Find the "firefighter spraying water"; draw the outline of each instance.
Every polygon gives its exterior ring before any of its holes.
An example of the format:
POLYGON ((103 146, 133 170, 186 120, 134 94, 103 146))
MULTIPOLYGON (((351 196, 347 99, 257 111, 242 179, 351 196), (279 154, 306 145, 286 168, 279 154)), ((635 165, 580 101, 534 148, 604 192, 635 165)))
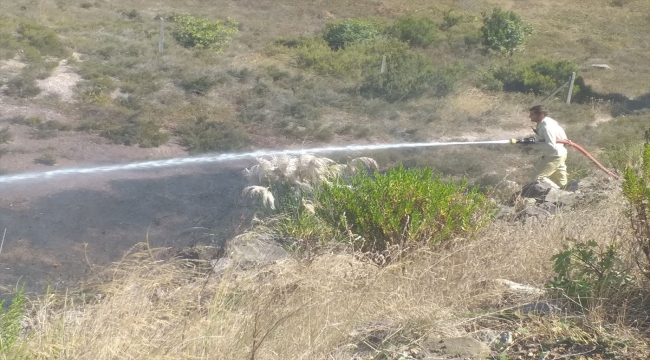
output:
POLYGON ((571 146, 586 156, 602 170, 614 178, 619 177, 607 169, 581 147, 567 139, 565 133, 554 120, 548 117, 546 109, 540 106, 531 108, 531 119, 539 124, 536 130, 539 137, 533 137, 522 139, 457 142, 432 142, 337 146, 304 149, 299 149, 260 151, 177 158, 115 165, 81 168, 71 168, 49 171, 0 176, 0 184, 5 184, 33 180, 40 180, 51 179, 55 177, 123 171, 143 170, 233 161, 270 156, 335 153, 340 152, 353 152, 432 147, 472 145, 504 145, 508 144, 541 145, 543 150, 542 158, 536 163, 534 180, 548 181, 555 187, 559 187, 556 182, 563 187, 566 183, 566 150, 563 145, 571 146))

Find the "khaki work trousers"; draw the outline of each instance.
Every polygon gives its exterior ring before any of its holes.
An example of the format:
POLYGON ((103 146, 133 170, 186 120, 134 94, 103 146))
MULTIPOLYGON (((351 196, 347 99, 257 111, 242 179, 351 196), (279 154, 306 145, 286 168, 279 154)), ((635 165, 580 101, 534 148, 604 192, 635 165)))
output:
POLYGON ((532 181, 541 180, 548 178, 556 184, 562 187, 566 185, 568 181, 567 179, 566 156, 551 156, 545 155, 537 161, 534 167, 535 175, 532 181))

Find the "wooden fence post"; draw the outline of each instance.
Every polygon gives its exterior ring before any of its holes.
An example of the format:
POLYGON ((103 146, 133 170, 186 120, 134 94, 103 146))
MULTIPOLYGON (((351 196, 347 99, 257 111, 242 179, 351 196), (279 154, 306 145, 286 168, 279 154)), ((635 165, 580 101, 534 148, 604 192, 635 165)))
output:
POLYGON ((574 85, 576 74, 575 72, 572 72, 571 75, 569 82, 568 88, 566 96, 566 104, 570 104, 571 102, 572 93, 574 85))
POLYGON ((163 53, 164 41, 164 19, 161 15, 160 20, 159 40, 159 47, 158 49, 159 53, 163 53))
POLYGON ((382 58, 382 61, 380 73, 384 73, 386 70, 386 56, 385 54, 382 58))

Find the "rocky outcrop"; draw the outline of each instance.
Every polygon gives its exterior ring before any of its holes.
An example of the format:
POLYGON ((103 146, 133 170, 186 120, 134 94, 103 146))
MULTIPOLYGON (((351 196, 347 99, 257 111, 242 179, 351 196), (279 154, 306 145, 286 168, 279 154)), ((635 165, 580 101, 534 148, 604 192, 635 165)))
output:
MULTIPOLYGON (((616 189, 619 185, 618 181, 602 176, 594 176, 569 183, 563 190, 547 182, 537 181, 527 184, 514 193, 505 201, 499 205, 500 209, 497 218, 513 221, 518 221, 529 223, 548 220, 554 216, 563 209, 571 209, 596 203, 604 199, 616 189)), ((514 184, 509 184, 508 189, 514 188, 514 184)), ((503 189, 499 194, 504 199, 503 189)))

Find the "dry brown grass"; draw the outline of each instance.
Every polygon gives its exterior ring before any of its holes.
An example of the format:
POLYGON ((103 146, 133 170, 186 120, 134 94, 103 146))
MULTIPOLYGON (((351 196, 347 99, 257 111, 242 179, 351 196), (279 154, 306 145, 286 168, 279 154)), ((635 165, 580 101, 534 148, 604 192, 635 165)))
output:
MULTIPOLYGON (((144 245, 119 263, 102 273, 99 281, 76 294, 47 295, 32 303, 25 349, 38 358, 61 359, 77 358, 116 359, 347 359, 365 331, 376 327, 387 329, 394 335, 409 333, 412 340, 429 335, 452 336, 472 336, 486 319, 494 318, 492 310, 535 300, 535 296, 510 296, 491 279, 507 279, 539 287, 552 276, 550 258, 570 239, 598 241, 603 244, 629 236, 628 224, 622 213, 622 197, 615 193, 597 208, 564 213, 545 224, 494 223, 475 239, 459 239, 443 248, 420 251, 393 265, 381 269, 343 253, 324 254, 307 263, 291 258, 264 267, 242 270, 232 267, 219 275, 210 274, 208 264, 194 260, 170 259, 164 249, 149 249, 144 245)), ((598 329, 602 333, 615 334, 624 340, 638 341, 633 330, 626 330, 629 319, 605 300, 600 311, 577 320, 585 326, 558 332, 552 329, 561 318, 532 322, 529 329, 549 338, 592 333, 580 329, 598 329)))

